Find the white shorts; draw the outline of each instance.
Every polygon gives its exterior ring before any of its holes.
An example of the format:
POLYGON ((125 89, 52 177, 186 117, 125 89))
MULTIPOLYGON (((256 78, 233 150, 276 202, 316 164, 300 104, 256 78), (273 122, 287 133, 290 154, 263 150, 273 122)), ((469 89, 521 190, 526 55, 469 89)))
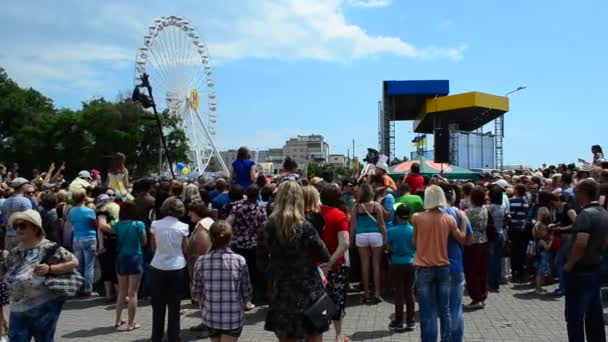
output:
POLYGON ((384 246, 383 245, 383 241, 382 234, 380 233, 357 233, 356 236, 355 242, 357 247, 370 247, 375 248, 384 246))

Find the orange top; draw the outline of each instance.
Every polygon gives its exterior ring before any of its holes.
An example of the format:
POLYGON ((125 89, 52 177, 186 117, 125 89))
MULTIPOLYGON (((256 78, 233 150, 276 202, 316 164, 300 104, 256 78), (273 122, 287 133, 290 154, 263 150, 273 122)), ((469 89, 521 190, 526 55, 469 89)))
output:
POLYGON ((458 229, 456 221, 452 216, 436 211, 430 211, 417 214, 412 218, 412 223, 414 227, 414 240, 416 251, 414 262, 414 266, 423 267, 436 267, 449 265, 448 252, 448 238, 450 234, 458 229))
POLYGON ((383 178, 384 184, 384 185, 390 188, 394 191, 397 191, 397 187, 395 182, 394 181, 390 176, 386 175, 385 174, 383 178))

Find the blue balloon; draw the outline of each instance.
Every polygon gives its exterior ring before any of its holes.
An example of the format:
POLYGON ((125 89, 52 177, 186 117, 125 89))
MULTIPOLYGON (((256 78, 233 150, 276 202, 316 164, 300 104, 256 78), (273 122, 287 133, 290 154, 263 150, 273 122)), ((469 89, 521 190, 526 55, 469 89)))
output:
POLYGON ((178 162, 176 165, 177 170, 180 171, 181 171, 185 166, 183 162, 178 162))

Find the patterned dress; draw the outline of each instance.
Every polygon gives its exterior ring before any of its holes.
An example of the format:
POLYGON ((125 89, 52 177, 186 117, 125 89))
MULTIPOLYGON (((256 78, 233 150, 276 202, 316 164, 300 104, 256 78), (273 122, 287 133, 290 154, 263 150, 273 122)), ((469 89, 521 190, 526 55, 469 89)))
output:
POLYGON ((259 268, 265 271, 272 283, 272 294, 270 305, 265 324, 265 329, 274 332, 277 337, 303 338, 321 334, 329 329, 329 322, 322 329, 315 329, 307 319, 302 312, 308 308, 319 298, 324 294, 325 290, 317 270, 315 259, 326 263, 329 259, 329 254, 323 242, 312 225, 308 222, 302 223, 298 228, 297 236, 291 241, 286 242, 278 239, 273 223, 268 222, 261 230, 258 236, 257 261, 259 268))
POLYGON ((233 230, 232 245, 239 249, 255 249, 257 242, 257 233, 260 228, 266 222, 267 218, 265 209, 256 203, 248 200, 242 200, 234 203, 231 210, 231 213, 234 217, 233 230))

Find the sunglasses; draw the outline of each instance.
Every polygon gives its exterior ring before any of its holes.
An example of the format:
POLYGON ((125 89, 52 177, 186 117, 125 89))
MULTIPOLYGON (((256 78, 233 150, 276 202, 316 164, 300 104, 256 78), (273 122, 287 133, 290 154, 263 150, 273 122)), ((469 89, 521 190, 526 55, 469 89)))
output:
POLYGON ((28 191, 23 193, 26 195, 33 195, 36 193, 33 191, 28 191))
POLYGON ((107 193, 109 194, 105 194, 110 197, 115 197, 115 194, 113 193, 107 193))
POLYGON ((15 229, 18 230, 25 230, 30 227, 30 224, 22 222, 23 223, 19 223, 14 226, 15 229))

